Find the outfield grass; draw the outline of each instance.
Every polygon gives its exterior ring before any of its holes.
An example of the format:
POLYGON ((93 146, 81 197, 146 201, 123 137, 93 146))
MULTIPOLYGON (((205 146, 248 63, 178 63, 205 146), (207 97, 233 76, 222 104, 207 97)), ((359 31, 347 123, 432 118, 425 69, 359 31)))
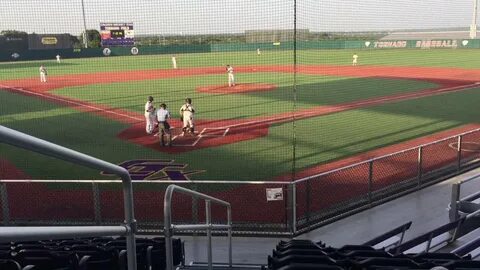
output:
MULTIPOLYGON (((151 95, 155 97, 157 102, 165 102, 175 114, 184 102, 184 97, 192 97, 197 111, 196 118, 201 119, 236 119, 275 114, 293 110, 293 89, 292 85, 293 75, 288 73, 243 73, 236 76, 237 81, 244 83, 269 83, 276 84, 279 88, 273 91, 244 93, 240 94, 212 94, 196 92, 196 87, 223 84, 225 83, 225 76, 221 75, 174 78, 168 79, 93 85, 64 88, 53 91, 57 95, 83 100, 142 113, 146 97, 151 95)), ((323 105, 329 105, 343 103, 375 97, 410 92, 435 87, 435 84, 422 81, 393 79, 371 78, 356 78, 298 75, 297 100, 296 104, 298 109, 303 109, 323 105)))
MULTIPOLYGON (((298 51, 298 60, 299 64, 318 65, 322 64, 339 65, 350 65, 353 53, 357 52, 359 56, 359 64, 364 65, 372 65, 395 66, 453 67, 473 69, 480 68, 480 62, 475 60, 480 59, 480 50, 474 49, 435 49, 427 50, 405 49, 385 49, 381 50, 365 49, 363 50, 304 50, 298 51)), ((162 69, 171 68, 170 55, 151 55, 145 56, 139 55, 134 56, 73 59, 64 59, 62 64, 57 64, 54 59, 50 60, 22 62, 0 63, 0 80, 5 80, 32 77, 38 77, 38 69, 41 64, 45 64, 51 76, 67 74, 88 73, 128 70, 162 69)), ((284 65, 293 63, 293 51, 264 51, 260 57, 253 52, 238 52, 183 54, 177 56, 179 67, 225 66, 227 63, 235 66, 248 65, 284 65)))
MULTIPOLYGON (((95 115, 82 113, 62 106, 15 94, 0 91, 0 99, 10 101, 0 108, 0 124, 25 132, 115 163, 133 159, 173 159, 177 162, 187 164, 189 170, 204 170, 205 172, 191 177, 197 179, 265 180, 281 174, 290 173, 292 166, 292 123, 287 123, 271 127, 267 137, 219 147, 209 148, 187 153, 171 155, 121 141, 114 136, 127 126, 95 115)), ((397 143, 420 136, 474 122, 478 122, 480 116, 477 101, 480 97, 479 89, 472 90, 383 105, 297 121, 297 137, 296 162, 298 170, 391 144, 397 143)), ((96 172, 14 148, 6 145, 0 145, 1 156, 6 158, 36 178, 62 179, 109 178, 96 172)))

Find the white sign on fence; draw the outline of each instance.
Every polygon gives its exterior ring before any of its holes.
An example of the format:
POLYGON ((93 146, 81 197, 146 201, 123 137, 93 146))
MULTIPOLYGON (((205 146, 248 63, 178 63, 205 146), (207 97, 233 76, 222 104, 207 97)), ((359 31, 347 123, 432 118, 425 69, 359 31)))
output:
POLYGON ((283 189, 281 188, 267 188, 266 191, 266 197, 267 201, 279 201, 283 200, 283 189))

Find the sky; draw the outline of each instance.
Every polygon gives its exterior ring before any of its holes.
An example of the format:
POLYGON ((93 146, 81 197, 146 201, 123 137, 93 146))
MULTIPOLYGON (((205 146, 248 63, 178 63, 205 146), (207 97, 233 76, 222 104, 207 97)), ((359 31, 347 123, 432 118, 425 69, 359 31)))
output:
MULTIPOLYGON (((155 34, 160 35, 189 34, 241 33, 246 30, 269 29, 293 29, 293 0, 84 0, 85 6, 87 29, 99 29, 99 22, 134 22, 135 34, 155 34)), ((473 11, 473 0, 325 0, 297 0, 297 20, 298 28, 307 28, 313 31, 366 31, 455 27, 466 27, 471 24, 473 11)), ((11 29, 39 33, 68 33, 79 35, 83 29, 82 9, 81 0, 0 0, 0 30, 11 29)))

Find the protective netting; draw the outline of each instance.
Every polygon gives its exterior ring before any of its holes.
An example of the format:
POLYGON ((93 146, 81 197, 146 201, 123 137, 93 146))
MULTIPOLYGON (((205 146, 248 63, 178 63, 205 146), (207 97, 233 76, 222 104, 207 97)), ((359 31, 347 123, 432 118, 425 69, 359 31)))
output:
MULTIPOLYGON (((167 184, 145 183, 141 181, 180 181, 184 186, 232 202, 234 224, 242 230, 261 228, 267 231, 293 230, 292 226, 297 220, 305 227, 319 221, 326 221, 408 190, 434 182, 438 176, 475 164, 479 156, 477 132, 442 140, 478 128, 477 83, 480 79, 478 58, 480 42, 468 28, 471 21, 472 4, 431 1, 316 1, 312 0, 218 1, 105 1, 83 0, 68 2, 56 0, 32 1, 0 1, 0 124, 127 168, 135 182, 135 208, 140 225, 156 229, 163 221, 163 195, 167 184), (186 184, 189 180, 225 182, 213 184, 186 184), (290 183, 310 177, 293 188, 290 183), (242 184, 228 184, 232 180, 246 182, 242 184)), ((41 221, 110 223, 123 221, 123 196, 119 184, 8 183, 0 189, 0 218, 4 223, 41 221)), ((89 169, 0 143, 0 179, 116 180, 117 176, 89 169)), ((174 199, 175 221, 180 223, 205 222, 204 202, 176 195, 174 199)), ((225 222, 224 210, 215 206, 212 211, 214 221, 225 222)))

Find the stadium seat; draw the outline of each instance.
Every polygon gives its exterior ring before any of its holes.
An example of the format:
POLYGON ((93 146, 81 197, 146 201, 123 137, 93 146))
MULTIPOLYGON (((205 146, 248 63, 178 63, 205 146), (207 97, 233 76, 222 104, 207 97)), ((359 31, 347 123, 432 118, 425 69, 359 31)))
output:
POLYGON ((118 270, 119 268, 117 261, 110 259, 95 259, 90 256, 86 256, 82 257, 78 265, 78 270, 118 270))
POLYGON ((19 263, 13 260, 0 260, 0 269, 5 270, 21 270, 21 267, 19 263))
POLYGON ((276 269, 279 270, 343 270, 344 268, 339 266, 320 264, 314 264, 296 263, 292 263, 292 264, 276 269))
POLYGON ((342 253, 353 251, 375 251, 375 249, 373 247, 365 245, 344 245, 344 246, 338 249, 337 251, 340 252, 344 252, 342 253))
POLYGON ((270 269, 277 269, 284 266, 288 265, 292 263, 309 263, 316 264, 333 265, 337 265, 336 261, 327 256, 304 255, 290 255, 280 258, 274 258, 270 256, 269 255, 267 259, 268 261, 268 265, 270 269))
POLYGON ((357 262, 357 265, 361 267, 365 267, 380 266, 399 267, 412 268, 416 269, 421 268, 419 264, 418 264, 412 260, 405 258, 370 258, 357 262))
POLYGON ((54 252, 46 250, 21 250, 12 256, 13 259, 18 262, 21 266, 34 265, 37 270, 43 269, 47 270, 51 269, 64 268, 69 268, 74 269, 78 262, 78 259, 76 255, 71 253, 65 252, 54 252))
POLYGON ((273 250, 272 255, 274 256, 272 257, 281 258, 290 255, 317 255, 321 256, 323 255, 327 255, 326 253, 319 249, 299 249, 291 248, 293 249, 289 249, 282 251, 273 250))
POLYGON ((480 261, 466 260, 459 260, 455 261, 452 261, 443 265, 445 267, 449 269, 480 269, 480 261))

